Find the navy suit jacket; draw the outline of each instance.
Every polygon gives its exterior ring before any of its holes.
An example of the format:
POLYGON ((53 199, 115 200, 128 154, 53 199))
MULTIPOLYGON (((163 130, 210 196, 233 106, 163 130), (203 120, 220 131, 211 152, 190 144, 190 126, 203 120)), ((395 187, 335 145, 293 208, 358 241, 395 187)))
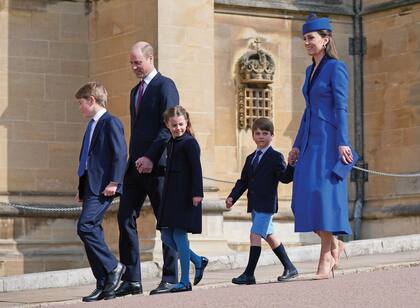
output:
POLYGON ((147 86, 142 98, 137 115, 135 112, 135 98, 140 84, 138 84, 131 90, 130 99, 131 131, 129 157, 129 161, 133 163, 142 156, 146 156, 154 162, 154 170, 157 165, 167 142, 170 138, 170 134, 165 125, 162 116, 166 109, 173 107, 179 104, 179 94, 173 81, 157 72, 157 74, 147 86))
MULTIPOLYGON (((93 133, 90 145, 87 166, 87 172, 90 189, 95 195, 99 196, 108 184, 112 181, 118 183, 117 194, 121 194, 124 173, 127 160, 127 149, 124 136, 123 124, 116 118, 107 112, 102 115, 97 124, 93 133)), ((84 176, 79 178, 79 194, 82 199, 84 193, 80 193, 83 189, 84 176)))
POLYGON ((294 167, 286 164, 282 154, 269 147, 262 157, 255 171, 252 170, 251 162, 256 152, 254 152, 247 157, 246 161, 241 174, 241 178, 237 181, 229 196, 233 198, 233 202, 234 204, 247 189, 248 191, 247 195, 248 203, 247 212, 252 212, 252 210, 259 212, 272 213, 276 213, 278 209, 277 189, 279 180, 283 183, 290 183, 293 179, 294 167))

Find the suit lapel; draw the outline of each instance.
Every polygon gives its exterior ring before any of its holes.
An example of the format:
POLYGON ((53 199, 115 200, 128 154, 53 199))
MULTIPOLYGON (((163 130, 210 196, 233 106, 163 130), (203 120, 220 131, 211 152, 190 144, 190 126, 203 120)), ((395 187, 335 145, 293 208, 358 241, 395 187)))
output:
POLYGON ((312 88, 314 84, 317 80, 321 72, 323 67, 326 63, 329 58, 326 54, 322 59, 313 75, 312 79, 311 81, 310 76, 314 67, 314 63, 312 66, 311 72, 309 76, 308 91, 308 95, 309 97, 309 93, 312 88))
POLYGON ((160 73, 158 71, 157 73, 150 82, 147 86, 146 89, 143 94, 142 102, 143 102, 143 98, 144 100, 150 92, 151 90, 154 86, 157 81, 160 77, 160 73))
POLYGON ((309 92, 310 90, 310 85, 309 87, 311 73, 313 68, 313 63, 311 67, 307 69, 306 74, 303 90, 305 98, 306 98, 306 103, 308 104, 310 96, 309 92))
POLYGON ((93 148, 94 148, 99 133, 105 123, 106 118, 110 117, 107 111, 106 113, 102 115, 95 127, 95 129, 93 133, 92 138, 89 149, 89 153, 91 153, 93 148))
POLYGON ((130 96, 130 104, 131 122, 133 128, 134 124, 135 123, 138 116, 135 111, 136 95, 138 91, 139 85, 140 87, 140 81, 132 90, 130 96))
POLYGON ((245 167, 247 171, 247 177, 250 176, 252 176, 253 172, 252 167, 252 161, 255 155, 255 151, 256 152, 255 150, 253 153, 249 155, 245 163, 245 167))
POLYGON ((131 91, 130 96, 130 112, 133 118, 135 117, 135 95, 138 89, 139 85, 138 83, 131 91))
POLYGON ((133 126, 134 124, 138 118, 140 113, 141 113, 142 105, 147 102, 147 97, 149 94, 153 89, 155 85, 155 84, 160 77, 161 76, 159 72, 157 72, 157 73, 150 82, 147 86, 142 96, 142 101, 139 107, 139 111, 136 115, 135 111, 135 107, 136 95, 137 94, 140 83, 138 83, 136 87, 133 90, 131 96, 131 102, 130 107, 131 109, 132 119, 135 119, 132 122, 133 126))

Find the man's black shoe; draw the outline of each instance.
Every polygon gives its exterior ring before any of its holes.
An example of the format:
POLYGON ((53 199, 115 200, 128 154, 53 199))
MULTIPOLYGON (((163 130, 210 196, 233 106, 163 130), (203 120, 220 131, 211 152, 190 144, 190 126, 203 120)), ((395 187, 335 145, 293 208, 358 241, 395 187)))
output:
POLYGON ((110 299, 115 297, 115 292, 114 292, 118 285, 121 279, 123 274, 125 273, 126 267, 122 263, 118 262, 117 265, 114 270, 111 271, 108 275, 106 282, 106 284, 103 290, 104 296, 106 299, 110 299))
POLYGON ((181 282, 174 285, 173 286, 170 290, 171 293, 179 292, 192 291, 192 288, 191 283, 188 283, 186 286, 185 284, 181 282))
POLYGON ((96 288, 91 294, 82 298, 82 301, 85 302, 90 302, 102 300, 104 298, 103 289, 97 288, 96 288))
POLYGON ((248 275, 245 273, 242 274, 236 278, 234 278, 232 279, 232 283, 242 285, 247 285, 256 284, 256 281, 254 275, 248 275))
POLYGON ((161 281, 158 286, 158 287, 152 290, 151 289, 150 295, 160 294, 165 293, 169 293, 171 288, 175 285, 167 282, 161 281))
POLYGON ((285 269, 282 275, 278 277, 278 281, 285 281, 294 278, 298 276, 298 272, 296 268, 292 267, 294 268, 289 269, 285 269))
POLYGON ((201 266, 200 268, 195 268, 195 274, 194 281, 194 285, 197 285, 201 280, 203 276, 204 270, 208 264, 209 260, 205 257, 201 257, 202 261, 201 266))
POLYGON ((119 287, 115 290, 115 295, 118 297, 125 296, 130 294, 134 295, 143 293, 142 286, 143 285, 139 282, 127 281, 123 281, 119 287))

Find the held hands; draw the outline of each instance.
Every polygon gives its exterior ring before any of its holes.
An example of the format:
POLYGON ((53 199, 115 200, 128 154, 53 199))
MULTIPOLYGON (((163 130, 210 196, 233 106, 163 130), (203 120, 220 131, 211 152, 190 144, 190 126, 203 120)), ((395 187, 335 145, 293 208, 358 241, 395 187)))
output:
POLYGON ((232 197, 229 197, 225 200, 226 208, 230 209, 228 208, 231 208, 233 205, 233 199, 232 197))
POLYGON ((204 197, 196 196, 198 197, 193 197, 192 200, 194 206, 197 207, 201 202, 203 198, 204 197))
POLYGON ((339 146, 338 149, 340 158, 342 159, 343 163, 348 164, 352 163, 353 159, 352 152, 349 146, 339 146))
POLYGON ((116 192, 118 184, 114 182, 110 182, 105 188, 103 192, 102 193, 103 195, 108 197, 110 196, 114 196, 116 192))
POLYGON ((137 169, 139 173, 151 173, 153 168, 153 163, 148 157, 144 156, 136 160, 135 164, 137 169))
POLYGON ((289 152, 288 157, 288 159, 287 160, 289 165, 294 165, 298 159, 299 153, 299 149, 295 147, 289 152))

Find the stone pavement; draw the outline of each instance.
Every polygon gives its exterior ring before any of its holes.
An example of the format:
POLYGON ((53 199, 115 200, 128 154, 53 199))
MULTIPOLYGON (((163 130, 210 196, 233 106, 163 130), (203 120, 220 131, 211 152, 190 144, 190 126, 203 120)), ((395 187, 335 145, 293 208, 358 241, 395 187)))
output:
MULTIPOLYGON (((420 248, 414 244, 420 236, 414 235, 402 237, 359 241, 355 241, 347 244, 347 249, 350 255, 349 259, 342 257, 340 269, 336 271, 336 275, 375 271, 394 268, 406 268, 420 265, 420 248), (394 242, 393 249, 389 246, 394 242), (382 246, 382 251, 378 248, 382 246)), ((64 303, 69 304, 82 305, 80 298, 95 288, 93 284, 71 287, 38 289, 33 284, 33 290, 24 290, 13 292, 6 292, 0 293, 0 307, 31 306, 29 307, 55 306, 64 303)), ((212 266, 205 273, 202 283, 193 290, 227 287, 232 285, 229 280, 242 272, 244 266, 236 266, 233 262, 229 263, 220 262, 223 258, 212 258, 212 266)), ((304 259, 302 251, 309 255, 305 249, 310 251, 319 249, 319 245, 314 247, 298 247, 289 249, 293 260, 299 260, 295 263, 301 274, 299 279, 309 279, 316 269, 317 261, 313 258, 307 261, 298 261, 304 259), (296 256, 297 251, 301 251, 300 257, 296 256)), ((275 282, 277 277, 282 271, 281 266, 277 264, 266 265, 272 252, 266 250, 256 272, 257 283, 275 282)), ((152 275, 146 275, 142 283, 146 294, 159 283, 159 277, 152 275)), ((236 260, 238 265, 244 254, 237 254, 235 259, 231 256, 231 260, 236 260)), ((102 305, 112 305, 113 301, 103 301, 102 305)), ((34 284, 43 284, 41 280, 32 280, 34 284)), ((135 297, 141 298, 146 295, 140 295, 135 297)), ((15 284, 20 282, 16 279, 15 284)), ((55 281, 50 281, 51 285, 55 281)), ((115 303, 119 303, 120 298, 115 303)))

